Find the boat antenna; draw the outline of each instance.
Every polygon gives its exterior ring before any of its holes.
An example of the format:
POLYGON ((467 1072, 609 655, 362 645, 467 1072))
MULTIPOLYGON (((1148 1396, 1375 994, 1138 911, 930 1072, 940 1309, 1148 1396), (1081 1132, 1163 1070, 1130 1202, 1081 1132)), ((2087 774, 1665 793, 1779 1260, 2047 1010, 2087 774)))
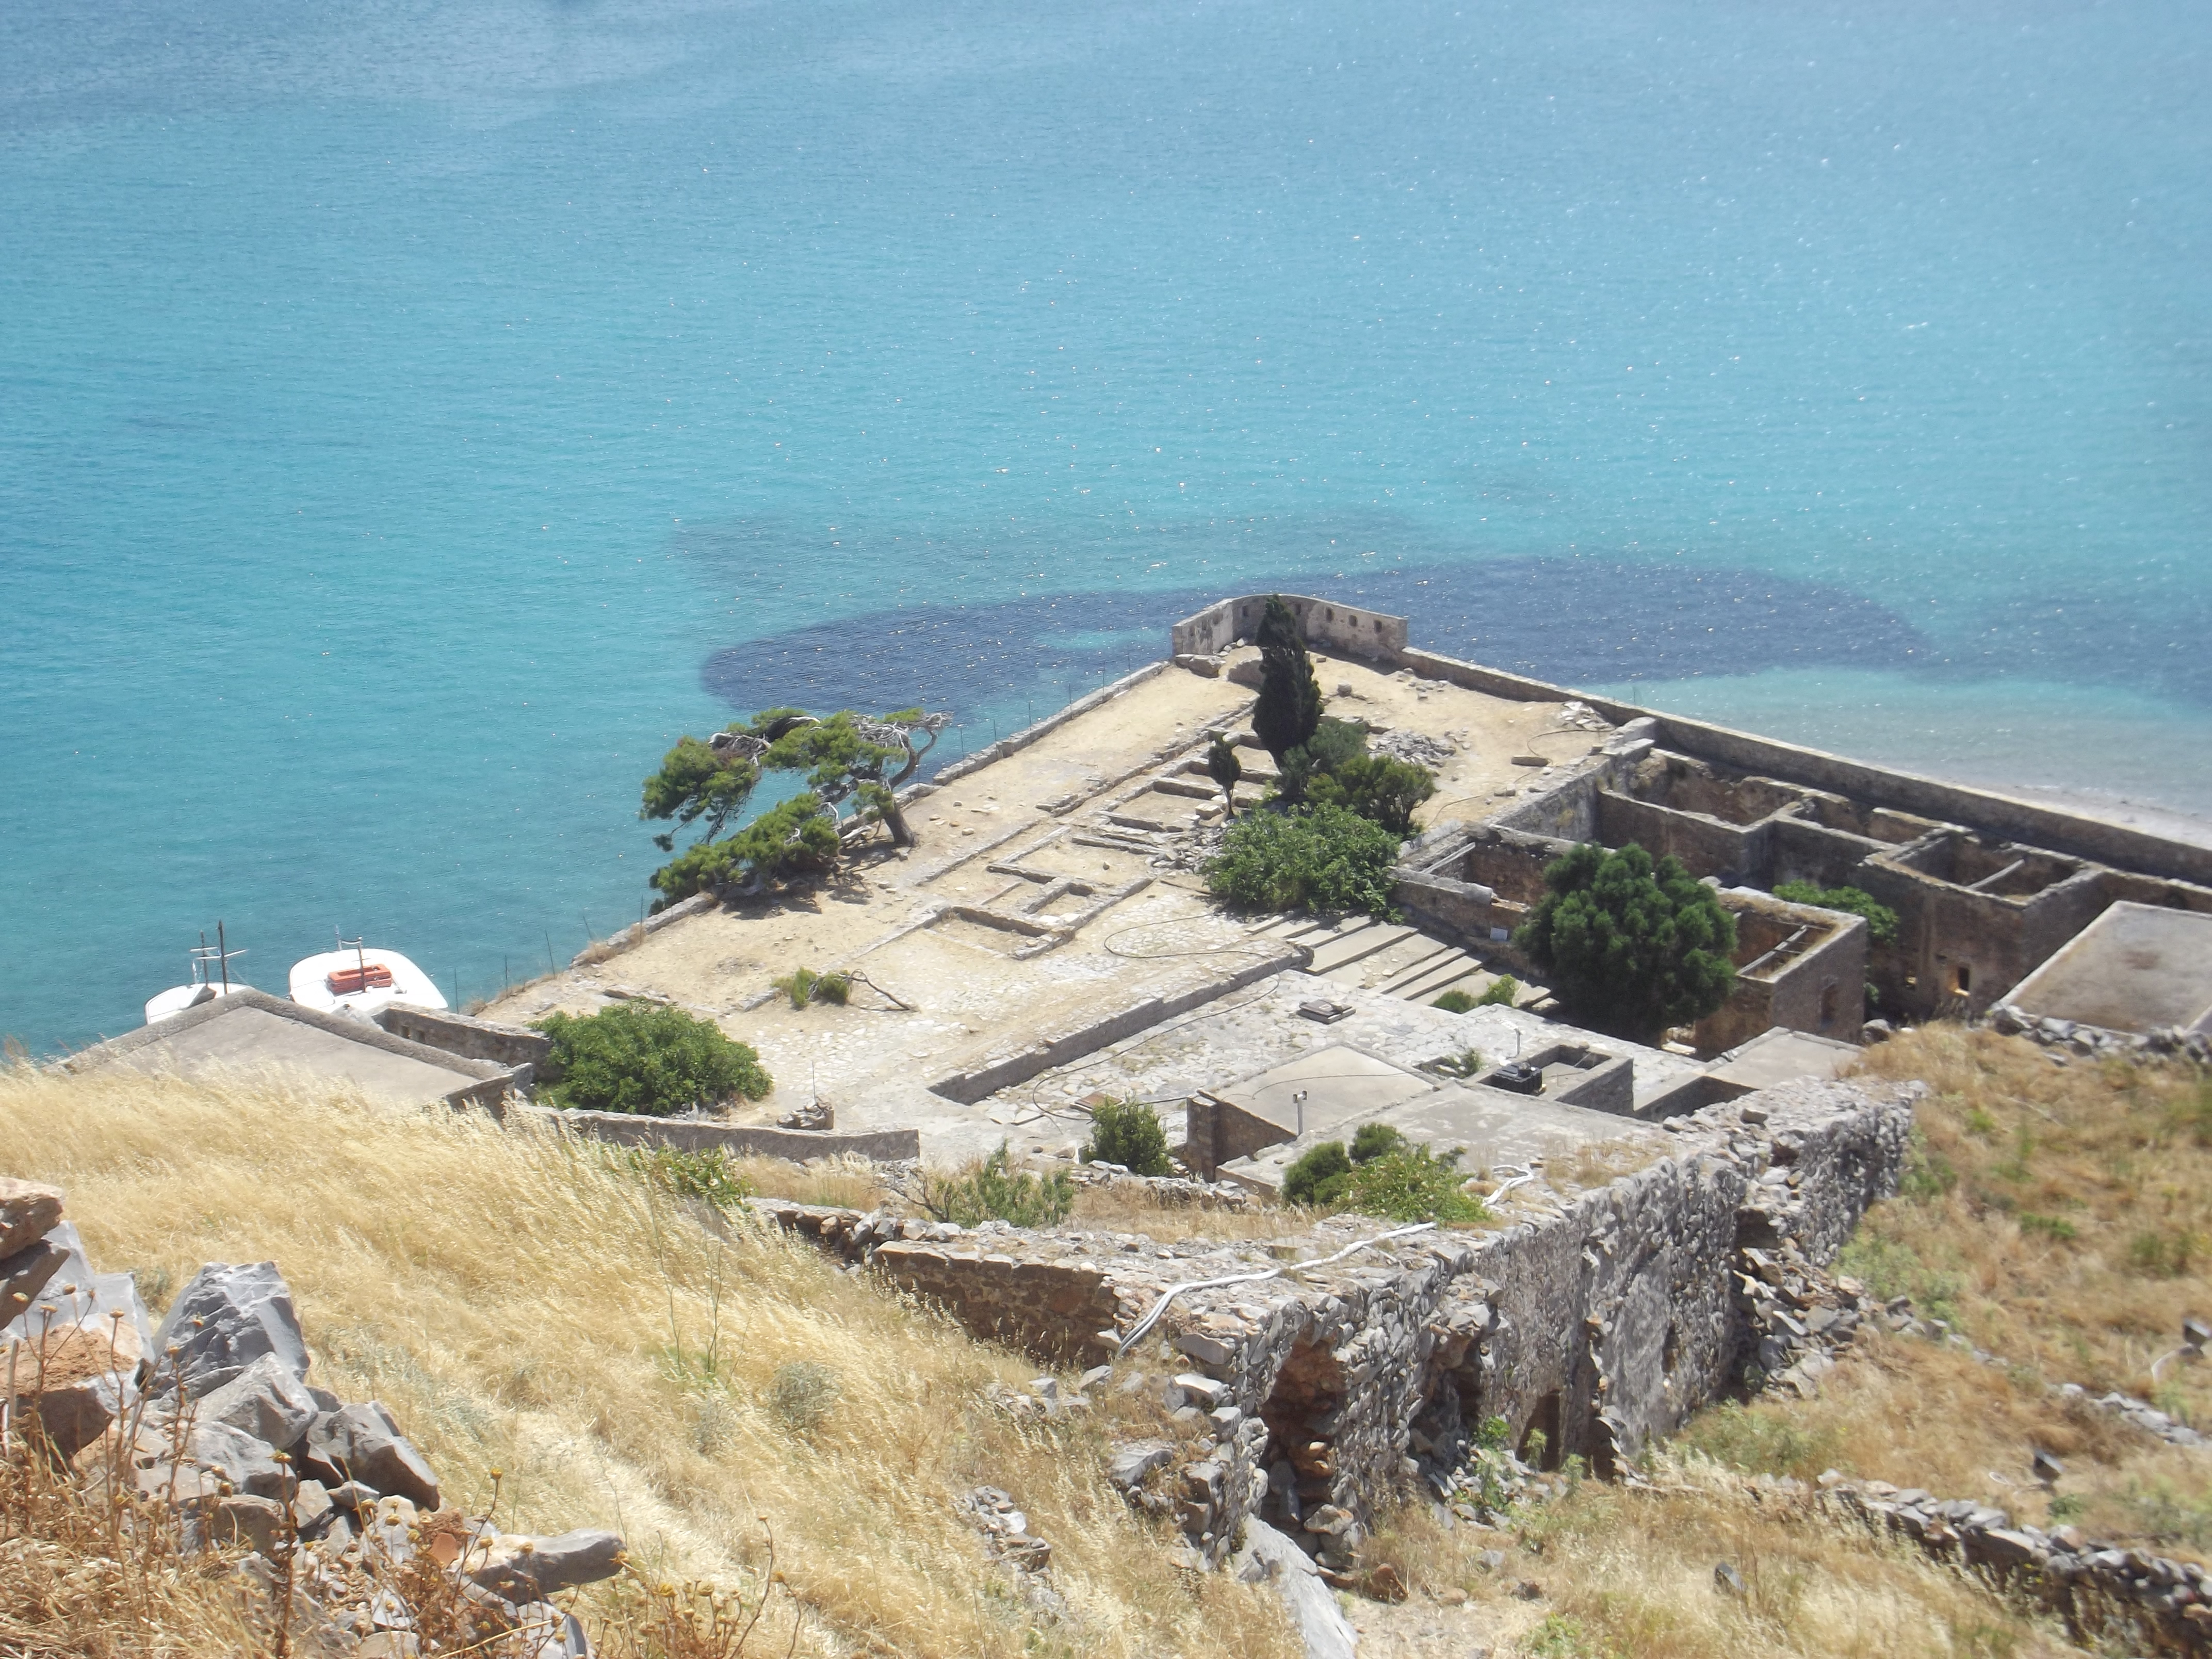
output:
POLYGON ((366 986, 366 970, 365 952, 363 949, 365 936, 358 936, 352 941, 344 940, 339 930, 334 925, 334 934, 337 949, 353 948, 356 951, 357 963, 365 988, 366 986))

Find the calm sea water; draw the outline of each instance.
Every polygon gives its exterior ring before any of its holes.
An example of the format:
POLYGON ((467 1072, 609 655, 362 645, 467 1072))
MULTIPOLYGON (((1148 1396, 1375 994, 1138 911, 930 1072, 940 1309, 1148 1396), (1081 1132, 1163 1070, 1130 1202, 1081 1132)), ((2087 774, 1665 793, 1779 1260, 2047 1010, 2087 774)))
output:
POLYGON ((955 753, 1158 651, 1159 623, 1203 595, 1280 583, 1401 605, 1427 643, 1911 765, 2211 811, 2212 605, 2212 10, 2167 4, 1314 4, 628 0, 146 4, 0 9, 0 1026, 41 1048, 126 1028, 219 916, 264 988, 339 927, 405 948, 464 998, 532 972, 637 914, 653 854, 634 815, 637 782, 673 736, 772 701, 930 702, 957 710, 955 753))

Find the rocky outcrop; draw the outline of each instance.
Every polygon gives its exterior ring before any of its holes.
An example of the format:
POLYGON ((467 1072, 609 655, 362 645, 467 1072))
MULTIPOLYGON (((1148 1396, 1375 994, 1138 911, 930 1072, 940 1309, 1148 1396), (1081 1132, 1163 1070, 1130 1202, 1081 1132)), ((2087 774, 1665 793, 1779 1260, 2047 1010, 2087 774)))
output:
POLYGON ((443 1505, 437 1476, 380 1401, 349 1403, 307 1381, 312 1361, 291 1294, 275 1263, 209 1263, 187 1284, 155 1333, 129 1274, 93 1274, 57 1189, 0 1179, 0 1238, 15 1247, 0 1263, 0 1283, 13 1286, 20 1310, 0 1328, 0 1366, 15 1455, 41 1457, 96 1510, 126 1503, 145 1540, 167 1539, 185 1553, 229 1553, 256 1619, 270 1624, 289 1594, 289 1642, 301 1653, 401 1654, 462 1632, 468 1650, 513 1659, 583 1659, 591 1649, 577 1621, 545 1599, 556 1591, 614 1576, 625 1560, 621 1539, 601 1530, 529 1538, 443 1505))

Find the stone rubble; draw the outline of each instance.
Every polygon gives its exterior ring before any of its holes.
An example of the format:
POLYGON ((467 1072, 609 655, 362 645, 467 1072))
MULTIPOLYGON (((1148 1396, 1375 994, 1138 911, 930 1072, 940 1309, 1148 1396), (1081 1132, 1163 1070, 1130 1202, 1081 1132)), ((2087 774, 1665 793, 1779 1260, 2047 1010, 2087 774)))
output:
POLYGON ((478 1651, 507 1659, 587 1659, 591 1648, 577 1620, 544 1599, 554 1592, 615 1576, 626 1559, 620 1538, 595 1529, 540 1538, 501 1533, 488 1520, 442 1506, 437 1476, 380 1401, 349 1403, 307 1381, 311 1361, 290 1292, 274 1263, 208 1263, 181 1291, 155 1334, 129 1274, 94 1275, 57 1189, 0 1177, 0 1239, 15 1247, 0 1262, 0 1285, 35 1285, 0 1330, 0 1374, 9 1377, 10 1420, 36 1449, 76 1479, 87 1502, 121 1501, 195 1550, 237 1551, 240 1584, 264 1621, 289 1577, 292 1639, 300 1652, 356 1659, 400 1659, 418 1650, 416 1630, 434 1601, 446 1624, 467 1630, 478 1651))
MULTIPOLYGON (((2132 1651, 2212 1653, 2212 1576, 2201 1565, 2108 1546, 2064 1525, 2047 1532, 2028 1524, 2015 1525, 2007 1512, 1966 1500, 1939 1501, 1923 1489, 1900 1489, 1881 1481, 1851 1482, 1831 1473, 1820 1478, 1820 1499, 1874 1527, 1908 1538, 1936 1558, 1979 1571, 2027 1595, 2063 1619, 2075 1639, 2102 1643, 2130 1639, 2132 1651)), ((1800 1482, 1776 1480, 1775 1486, 1802 1492, 1800 1482)))
POLYGON ((1990 1008, 1984 1019, 1999 1034, 2022 1036, 2060 1057, 2069 1054, 2089 1058, 2112 1057, 2136 1051, 2164 1057, 2184 1056, 2199 1065, 2212 1065, 2212 1033, 2178 1026, 2157 1028, 2142 1034, 2113 1030, 2052 1017, 2038 1017, 2006 1003, 1990 1008))

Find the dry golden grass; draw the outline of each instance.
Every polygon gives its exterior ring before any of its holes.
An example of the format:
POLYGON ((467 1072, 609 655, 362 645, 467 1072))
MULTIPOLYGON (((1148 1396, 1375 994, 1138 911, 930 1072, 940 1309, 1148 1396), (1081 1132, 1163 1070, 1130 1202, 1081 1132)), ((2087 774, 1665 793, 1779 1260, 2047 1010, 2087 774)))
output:
POLYGON ((1875 1076, 1926 1079, 1934 1091, 1917 1113, 1918 1150, 1901 1195, 1871 1212, 1841 1265, 1881 1295, 1911 1294, 1921 1314, 1948 1319, 1979 1346, 2056 1381, 2138 1395, 2193 1421, 2212 1420, 2212 1367, 2166 1364, 2154 1382, 2152 1364, 2177 1347, 2185 1316, 2212 1316, 2205 1275, 2212 1262, 2212 1079, 2187 1064, 2075 1060, 2061 1068, 2027 1041, 1953 1026, 1929 1026, 1868 1051, 1862 1067, 1875 1076))
POLYGON ((819 1160, 804 1164, 788 1160, 756 1156, 730 1158, 730 1168, 757 1194, 809 1204, 866 1211, 888 1206, 902 1214, 918 1212, 898 1193, 884 1186, 872 1164, 863 1159, 819 1160))
POLYGON ((801 1647, 816 1651, 1009 1656, 1044 1646, 1081 1655, 1291 1654, 1296 1645, 1267 1592, 1166 1567, 1161 1534, 1138 1522, 1101 1476, 1095 1425, 1009 1419, 985 1403, 990 1384, 1025 1381, 1037 1368, 988 1346, 772 1231, 744 1229, 726 1243, 601 1152, 466 1115, 399 1114, 260 1082, 210 1087, 116 1068, 66 1079, 17 1068, 0 1076, 0 1170, 60 1185, 98 1266, 136 1268, 156 1310, 204 1261, 276 1260, 295 1290, 323 1383, 351 1398, 381 1398, 437 1466, 453 1502, 482 1504, 500 1468, 510 1515, 532 1529, 610 1525, 659 1571, 737 1583, 757 1560, 762 1516, 775 1528, 781 1571, 813 1616, 801 1647), (956 1493, 982 1482, 1008 1489, 1054 1547, 1054 1579, 1074 1617, 1044 1630, 952 1510, 956 1493), (836 1406, 811 1428, 781 1421, 769 1406, 778 1368, 801 1360, 832 1368, 836 1406))
POLYGON ((1296 1207, 1272 1207, 1256 1204, 1245 1210, 1208 1209, 1188 1204, 1164 1203, 1138 1193, 1103 1187, 1079 1189, 1068 1227, 1134 1233, 1164 1243, 1198 1238, 1224 1242, 1292 1237, 1306 1232, 1326 1212, 1296 1207))
MULTIPOLYGON (((1406 1612, 1455 1592, 1467 1595, 1475 1621, 1500 1652, 1537 1659, 1741 1659, 1748 1654, 1805 1659, 2051 1659, 2079 1652, 2054 1628, 1970 1578, 1817 1510, 1808 1500, 1755 1494, 1699 1458, 1662 1459, 1655 1473, 1665 1489, 1650 1492, 1585 1482, 1510 1534, 1462 1526, 1447 1534, 1419 1507, 1402 1510, 1378 1532, 1376 1547, 1397 1566, 1414 1595, 1406 1612), (1741 1596, 1718 1588, 1716 1567, 1732 1565, 1745 1583, 1741 1596), (1486 1570, 1479 1559, 1486 1549, 1503 1553, 1504 1564, 1486 1570), (1516 1593, 1524 1583, 1540 1588, 1533 1600, 1516 1593)), ((1419 1650, 1389 1642, 1389 1626, 1403 1619, 1371 1607, 1361 1613, 1384 1652, 1419 1650)))

